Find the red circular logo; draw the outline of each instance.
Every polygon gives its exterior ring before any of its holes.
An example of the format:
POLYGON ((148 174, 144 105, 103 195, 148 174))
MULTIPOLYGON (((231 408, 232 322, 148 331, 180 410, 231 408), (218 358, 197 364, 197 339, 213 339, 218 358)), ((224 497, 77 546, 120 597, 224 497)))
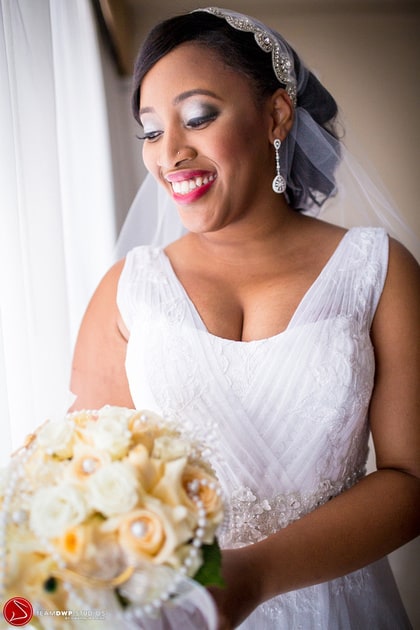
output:
POLYGON ((3 607, 3 613, 4 617, 9 624, 13 626, 23 626, 30 622, 33 616, 33 608, 31 603, 26 599, 22 597, 13 597, 6 602, 3 607))

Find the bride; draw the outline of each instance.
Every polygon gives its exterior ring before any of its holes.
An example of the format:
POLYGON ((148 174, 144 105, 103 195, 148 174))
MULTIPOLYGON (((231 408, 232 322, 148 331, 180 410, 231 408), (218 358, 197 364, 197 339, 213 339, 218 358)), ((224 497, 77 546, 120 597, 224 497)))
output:
MULTIPOLYGON (((251 18, 220 9, 202 9, 158 24, 149 35, 137 59, 134 80, 133 112, 141 127, 144 161, 149 171, 175 203, 185 233, 164 248, 157 243, 134 248, 106 274, 90 302, 80 330, 73 363, 72 391, 78 396, 73 408, 98 408, 106 403, 151 409, 179 423, 180 428, 207 441, 226 498, 229 519, 220 534, 226 588, 211 590, 219 611, 220 627, 344 630, 366 628, 390 630, 410 627, 385 556, 419 534, 420 471, 418 415, 419 319, 418 265, 408 251, 381 228, 363 227, 345 229, 312 216, 337 191, 336 170, 347 158, 334 126, 337 103, 278 34, 251 18), (374 438, 377 471, 365 475, 369 430, 374 438)), ((140 209, 147 221, 155 212, 157 225, 170 220, 167 203, 157 209, 145 202, 140 209)))

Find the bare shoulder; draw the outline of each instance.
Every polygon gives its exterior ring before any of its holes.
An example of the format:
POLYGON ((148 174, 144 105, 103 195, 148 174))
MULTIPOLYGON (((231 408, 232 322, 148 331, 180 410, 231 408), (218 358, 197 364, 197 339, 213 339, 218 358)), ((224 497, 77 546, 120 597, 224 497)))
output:
POLYGON ((413 274, 419 281, 420 268, 419 264, 413 255, 409 252, 407 248, 398 241, 393 238, 389 238, 389 275, 393 276, 396 274, 404 274, 408 273, 409 275, 413 274))
POLYGON ((401 243, 390 237, 389 244, 389 258, 387 274, 383 292, 379 305, 377 315, 380 316, 385 309, 388 314, 397 311, 401 316, 401 309, 405 312, 408 317, 416 312, 420 309, 420 266, 414 257, 401 243))
POLYGON ((125 263, 125 259, 121 259, 110 268, 105 274, 99 284, 94 294, 94 297, 99 294, 100 295, 104 294, 108 296, 115 296, 117 289, 119 280, 125 263))

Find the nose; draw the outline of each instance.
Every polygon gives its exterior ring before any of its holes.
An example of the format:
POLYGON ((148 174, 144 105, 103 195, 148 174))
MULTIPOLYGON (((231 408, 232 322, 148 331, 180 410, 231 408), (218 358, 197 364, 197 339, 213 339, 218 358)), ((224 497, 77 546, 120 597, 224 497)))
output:
POLYGON ((181 165, 185 161, 189 161, 193 159, 197 156, 197 152, 186 140, 184 134, 180 133, 170 133, 166 130, 163 135, 159 144, 158 166, 164 169, 170 169, 181 165))

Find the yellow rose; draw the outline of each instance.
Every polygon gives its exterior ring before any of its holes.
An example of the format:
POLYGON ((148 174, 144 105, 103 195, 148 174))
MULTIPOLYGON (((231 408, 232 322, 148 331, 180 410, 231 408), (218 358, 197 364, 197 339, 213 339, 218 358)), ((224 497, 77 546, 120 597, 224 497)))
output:
POLYGON ((87 522, 66 531, 60 539, 53 541, 61 557, 65 560, 67 567, 80 575, 101 580, 110 580, 120 573, 127 566, 118 545, 117 533, 103 531, 102 526, 104 522, 100 516, 93 516, 87 522))
POLYGON ((80 482, 84 482, 92 475, 96 473, 104 466, 111 462, 111 456, 106 452, 97 450, 85 445, 76 445, 73 458, 68 467, 67 473, 72 479, 80 482))
POLYGON ((67 529, 62 537, 59 538, 56 542, 56 546, 61 556, 65 561, 67 563, 74 564, 80 561, 86 554, 87 547, 91 540, 91 528, 81 525, 80 525, 67 529))
MULTIPOLYGON (((153 412, 146 410, 142 410, 134 413, 131 417, 128 424, 129 429, 132 434, 133 443, 144 445, 151 456, 152 452, 154 457, 161 457, 154 452, 155 443, 159 444, 161 438, 169 442, 169 449, 171 444, 175 445, 175 441, 180 441, 178 432, 171 429, 167 424, 163 424, 162 418, 153 412)), ((185 451, 185 444, 183 441, 183 454, 185 451)))
MULTIPOLYGON (((198 466, 188 464, 184 458, 164 463, 164 473, 158 483, 153 489, 152 495, 172 506, 183 505, 193 512, 197 510, 196 503, 192 497, 196 497, 202 501, 206 514, 208 525, 217 525, 221 522, 223 515, 223 507, 220 492, 214 477, 198 466)), ((208 536, 211 530, 209 528, 208 536)))
POLYGON ((206 514, 206 525, 203 527, 204 531, 203 542, 210 543, 213 541, 217 528, 223 520, 223 505, 219 488, 214 478, 198 466, 191 465, 187 465, 183 472, 182 479, 182 483, 189 502, 196 504, 192 497, 196 497, 201 501, 206 514))
POLYGON ((79 410, 81 411, 71 413, 70 416, 71 421, 74 423, 76 427, 84 429, 90 421, 97 419, 98 415, 93 413, 86 410, 79 410))
POLYGON ((195 507, 191 502, 185 491, 183 484, 183 476, 187 463, 187 458, 180 458, 175 460, 166 462, 163 466, 163 473, 160 479, 153 489, 151 494, 165 503, 172 506, 182 505, 187 506, 195 511, 195 507))
POLYGON ((176 549, 192 538, 193 532, 185 520, 186 510, 181 508, 173 509, 167 507, 152 499, 147 499, 143 507, 135 510, 121 519, 118 530, 119 542, 126 554, 129 562, 137 563, 144 560, 159 564, 167 563, 178 566, 180 561, 176 556, 176 549))
POLYGON ((126 460, 135 468, 136 474, 144 491, 149 492, 151 488, 157 484, 162 475, 163 467, 162 463, 158 460, 150 458, 147 447, 143 444, 137 444, 132 450, 131 448, 126 460))

